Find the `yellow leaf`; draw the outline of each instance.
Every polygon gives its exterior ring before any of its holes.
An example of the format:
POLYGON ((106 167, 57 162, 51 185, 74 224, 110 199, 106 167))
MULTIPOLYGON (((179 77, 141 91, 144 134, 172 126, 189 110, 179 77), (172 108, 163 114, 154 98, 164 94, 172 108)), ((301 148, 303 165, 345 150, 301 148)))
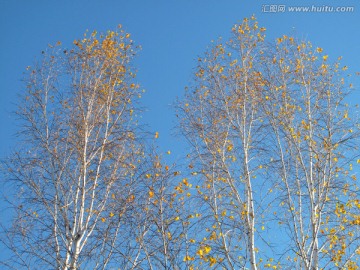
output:
POLYGON ((167 154, 169 154, 170 156, 171 152, 170 149, 169 151, 168 149, 167 154))
POLYGON ((318 47, 317 50, 318 53, 320 53, 324 50, 323 49, 318 47))
POLYGON ((155 132, 155 138, 156 140, 159 136, 159 132, 155 132))
POLYGON ((154 196, 154 192, 150 190, 149 193, 149 198, 152 198, 154 196))
POLYGON ((106 218, 102 217, 104 218, 101 218, 101 221, 104 222, 106 221, 106 218))
POLYGON ((133 202, 135 198, 135 196, 133 194, 129 196, 127 200, 127 202, 133 202))
POLYGON ((190 261, 194 260, 194 258, 188 255, 184 257, 183 261, 190 261))
POLYGON ((204 249, 204 251, 206 254, 210 252, 211 251, 211 247, 209 246, 205 246, 204 249))
POLYGON ((233 66, 237 63, 237 59, 233 60, 230 64, 230 66, 233 66))
POLYGON ((324 62, 325 61, 328 59, 328 55, 324 55, 323 58, 324 62))
POLYGON ((216 258, 211 257, 209 258, 210 262, 210 266, 212 266, 217 262, 216 258))
POLYGON ((108 215, 111 217, 115 216, 114 215, 114 213, 112 212, 108 215))

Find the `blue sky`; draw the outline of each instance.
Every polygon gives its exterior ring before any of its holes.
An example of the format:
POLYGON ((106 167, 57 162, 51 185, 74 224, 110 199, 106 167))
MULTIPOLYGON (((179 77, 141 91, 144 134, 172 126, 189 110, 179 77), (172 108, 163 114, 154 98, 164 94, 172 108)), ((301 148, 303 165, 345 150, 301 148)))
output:
MULTIPOLYGON (((259 25, 267 28, 267 35, 270 40, 282 35, 294 33, 297 37, 309 40, 316 46, 322 47, 331 60, 343 55, 343 64, 349 66, 351 71, 360 71, 360 2, 356 0, 262 0, 252 1, 230 0, 159 0, 155 1, 145 0, 79 0, 75 1, 31 0, 0 0, 0 31, 1 35, 0 48, 0 159, 5 157, 16 142, 15 132, 16 126, 14 116, 10 113, 15 110, 17 95, 24 88, 21 79, 26 66, 31 65, 48 43, 53 44, 60 40, 65 47, 70 47, 74 39, 81 38, 86 29, 102 31, 114 29, 120 23, 131 34, 136 43, 143 47, 136 60, 139 84, 146 90, 142 105, 148 109, 143 113, 144 122, 148 123, 150 131, 158 131, 160 135, 158 142, 163 151, 171 150, 175 159, 181 157, 182 151, 180 139, 172 136, 176 122, 175 112, 172 108, 177 96, 182 97, 185 86, 190 84, 197 57, 202 55, 212 40, 229 35, 232 25, 253 14, 258 18, 259 25), (290 6, 347 6, 354 7, 354 12, 338 13, 297 13, 285 11, 276 13, 262 12, 263 5, 274 5, 272 4, 290 6)), ((359 89, 355 97, 360 100, 359 89)), ((355 87, 360 87, 358 82, 355 87)))
MULTIPOLYGON (((295 33, 299 38, 304 38, 321 47, 334 59, 341 54, 345 63, 354 71, 360 71, 360 2, 352 0, 327 0, 323 1, 311 0, 285 0, 279 1, 271 0, 246 1, 236 0, 160 0, 156 1, 144 0, 102 0, 55 1, 51 0, 0 0, 0 29, 2 37, 0 44, 0 78, 1 82, 0 95, 0 157, 4 157, 15 144, 14 134, 16 127, 12 113, 18 94, 23 87, 21 79, 26 66, 31 65, 49 43, 55 44, 59 39, 66 46, 71 46, 73 40, 81 37, 86 29, 102 31, 113 29, 120 23, 131 34, 136 43, 143 47, 136 60, 139 82, 146 91, 142 104, 148 109, 143 115, 151 130, 160 132, 159 144, 165 149, 180 143, 171 134, 176 120, 171 106, 177 97, 182 95, 185 86, 190 84, 197 57, 203 54, 210 42, 220 36, 227 36, 233 24, 253 14, 258 18, 259 24, 267 28, 267 35, 271 40, 281 35, 295 33), (262 12, 263 6, 272 4, 290 6, 324 6, 351 6, 355 8, 355 12, 337 13, 308 13, 280 12, 276 13, 262 12)), ((176 148, 171 151, 175 153, 179 152, 176 148)))

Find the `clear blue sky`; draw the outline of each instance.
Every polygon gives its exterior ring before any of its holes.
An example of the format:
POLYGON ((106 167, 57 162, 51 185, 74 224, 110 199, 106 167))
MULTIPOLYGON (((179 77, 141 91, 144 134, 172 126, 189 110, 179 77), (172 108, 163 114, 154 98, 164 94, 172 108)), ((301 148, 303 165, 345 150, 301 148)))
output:
POLYGON ((54 43, 59 40, 66 46, 71 46, 73 40, 81 37, 86 29, 102 31, 115 28, 121 23, 127 31, 131 33, 134 40, 144 48, 137 57, 138 81, 147 91, 142 102, 148 110, 144 115, 144 120, 149 123, 151 130, 160 132, 159 142, 164 148, 174 148, 174 139, 170 134, 176 120, 171 105, 177 96, 181 96, 185 86, 189 84, 196 63, 195 59, 204 52, 212 39, 229 34, 232 25, 253 14, 258 18, 260 24, 268 29, 267 34, 270 39, 281 35, 295 33, 298 37, 307 39, 321 47, 334 59, 340 55, 344 56, 344 62, 355 71, 360 71, 360 2, 356 0, 327 0, 323 1, 311 0, 254 1, 228 0, 159 0, 155 1, 145 0, 82 0, 72 1, 34 0, 0 0, 0 29, 1 33, 0 52, 0 82, 0 157, 4 157, 15 142, 14 133, 15 129, 14 118, 10 112, 15 109, 16 95, 23 87, 20 79, 26 66, 31 65, 48 43, 54 43), (308 13, 280 12, 276 13, 262 12, 263 5, 280 4, 287 7, 304 5, 309 6, 353 6, 356 11, 343 13, 308 13))
MULTIPOLYGON (((233 24, 253 14, 258 18, 260 25, 266 27, 268 38, 273 39, 284 34, 295 33, 298 37, 307 39, 317 46, 322 47, 332 60, 342 55, 344 64, 348 65, 352 71, 360 71, 360 0, 311 0, 263 0, 251 1, 229 0, 77 0, 0 0, 0 83, 0 158, 5 157, 16 142, 14 135, 16 127, 11 112, 14 111, 17 95, 23 87, 21 81, 22 73, 49 43, 55 44, 59 39, 66 46, 71 46, 73 40, 81 37, 86 29, 102 31, 115 28, 120 23, 144 49, 139 53, 136 63, 138 70, 138 81, 146 91, 143 100, 143 105, 148 108, 143 117, 152 131, 159 131, 160 135, 159 142, 163 150, 171 149, 175 157, 180 156, 181 150, 179 142, 171 134, 176 121, 175 113, 171 106, 177 97, 182 95, 185 86, 190 83, 196 63, 195 59, 204 52, 211 41, 219 36, 227 36, 233 24), (296 13, 287 11, 278 13, 262 12, 263 8, 268 9, 271 4, 290 6, 354 6, 354 12, 334 13, 296 13)), ((360 100, 359 92, 356 97, 360 100)))

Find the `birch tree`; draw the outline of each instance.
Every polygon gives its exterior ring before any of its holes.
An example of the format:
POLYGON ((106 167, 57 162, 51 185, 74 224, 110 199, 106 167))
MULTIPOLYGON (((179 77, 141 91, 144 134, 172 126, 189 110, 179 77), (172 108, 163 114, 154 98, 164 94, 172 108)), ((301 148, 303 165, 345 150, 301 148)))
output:
POLYGON ((18 151, 4 164, 8 177, 16 191, 12 201, 16 214, 13 219, 12 224, 6 231, 8 239, 4 242, 13 252, 12 262, 6 263, 8 267, 31 269, 106 269, 109 265, 114 251, 118 250, 118 237, 122 235, 125 224, 121 221, 139 194, 136 172, 138 157, 142 151, 136 135, 136 123, 133 117, 139 92, 138 85, 134 82, 135 72, 132 66, 132 60, 137 50, 128 34, 120 27, 115 31, 110 31, 106 34, 85 34, 83 39, 75 41, 72 49, 63 49, 59 43, 45 51, 34 67, 28 67, 28 75, 25 81, 27 89, 22 96, 17 113, 20 126, 18 151))
POLYGON ((260 192, 262 183, 256 177, 256 173, 259 169, 262 141, 266 133, 261 131, 264 127, 260 108, 262 81, 257 70, 265 47, 264 40, 265 28, 260 28, 253 17, 233 27, 229 42, 220 41, 212 46, 203 58, 199 58, 195 82, 193 86, 187 92, 181 111, 181 132, 189 142, 192 147, 190 157, 193 162, 189 165, 194 174, 201 175, 197 190, 198 196, 204 206, 199 211, 203 217, 201 223, 204 231, 200 235, 206 236, 199 242, 198 251, 194 256, 206 262, 211 266, 221 266, 227 269, 238 269, 246 267, 253 269, 258 269, 258 262, 256 258, 257 248, 256 244, 257 208, 260 201, 260 192))
POLYGON ((334 266, 344 269, 357 269, 353 260, 359 252, 359 229, 352 226, 358 218, 358 214, 347 214, 346 209, 358 204, 359 193, 353 168, 357 161, 356 156, 359 150, 359 124, 355 108, 348 104, 347 96, 353 91, 346 75, 347 67, 340 64, 340 58, 336 61, 331 61, 328 55, 324 53, 322 48, 312 46, 310 42, 298 41, 285 35, 278 39, 264 70, 264 85, 264 111, 271 126, 273 135, 272 152, 274 159, 271 166, 273 169, 272 173, 281 181, 275 183, 279 195, 277 203, 279 207, 276 218, 288 234, 287 249, 288 263, 283 263, 294 269, 329 269, 334 266))
POLYGON ((359 119, 356 115, 357 109, 348 104, 352 90, 346 66, 340 64, 340 59, 334 61, 320 48, 285 35, 272 42, 265 42, 265 28, 259 27, 254 16, 233 27, 231 36, 227 42, 220 40, 210 47, 203 58, 199 58, 196 79, 186 93, 179 111, 180 130, 191 147, 188 166, 193 176, 189 183, 193 184, 194 198, 188 202, 200 216, 194 223, 192 234, 196 236, 195 251, 185 259, 196 269, 202 269, 204 264, 209 267, 231 269, 338 269, 358 269, 359 241, 359 190, 354 169, 359 162, 359 119))
POLYGON ((176 171, 174 165, 166 165, 160 156, 155 152, 149 156, 147 169, 144 176, 148 181, 144 188, 147 192, 147 196, 144 196, 140 209, 142 209, 142 221, 137 224, 138 232, 136 239, 139 245, 138 265, 133 269, 184 269, 184 263, 182 259, 186 249, 186 224, 183 223, 185 213, 183 210, 185 201, 178 196, 175 187, 181 172, 176 171))

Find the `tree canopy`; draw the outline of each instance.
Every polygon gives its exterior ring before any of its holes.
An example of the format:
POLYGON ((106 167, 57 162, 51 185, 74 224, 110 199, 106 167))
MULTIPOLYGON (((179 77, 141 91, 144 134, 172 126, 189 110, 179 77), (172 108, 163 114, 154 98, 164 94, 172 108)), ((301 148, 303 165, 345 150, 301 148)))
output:
POLYGON ((233 26, 228 40, 220 39, 212 44, 198 61, 194 77, 183 98, 177 101, 178 132, 188 144, 182 160, 168 165, 158 152, 156 143, 159 133, 145 132, 138 126, 139 100, 142 92, 137 82, 133 59, 138 50, 128 33, 119 26, 117 30, 99 34, 95 31, 74 42, 72 49, 64 49, 60 42, 44 51, 40 60, 28 70, 17 113, 20 125, 18 150, 1 165, 5 181, 17 196, 9 202, 14 213, 11 225, 3 225, 1 241, 13 254, 2 266, 12 269, 249 269, 359 269, 360 239, 360 205, 357 172, 360 164, 359 145, 360 126, 357 105, 350 103, 353 90, 350 73, 339 58, 335 61, 320 48, 295 37, 284 35, 273 41, 267 41, 266 31, 253 16, 233 26))

